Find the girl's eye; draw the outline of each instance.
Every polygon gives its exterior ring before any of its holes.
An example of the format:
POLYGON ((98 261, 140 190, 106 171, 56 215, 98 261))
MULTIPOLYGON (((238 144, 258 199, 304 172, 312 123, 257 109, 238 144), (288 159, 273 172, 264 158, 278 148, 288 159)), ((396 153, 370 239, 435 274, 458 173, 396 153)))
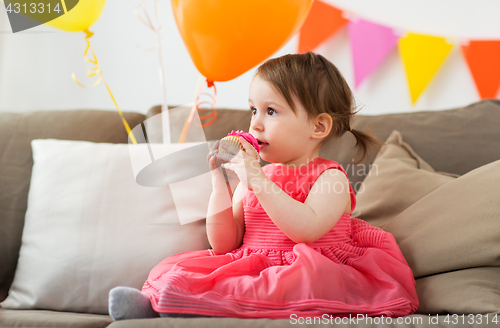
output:
MULTIPOLYGON (((275 110, 272 108, 268 108, 268 112, 267 110, 268 115, 273 116, 271 115, 277 114, 276 110, 275 110)), ((256 115, 257 111, 258 110, 254 107, 253 107, 251 108, 250 109, 250 110, 252 114, 252 115, 256 115)))
POLYGON ((273 108, 268 108, 268 114, 273 115, 277 113, 273 108))

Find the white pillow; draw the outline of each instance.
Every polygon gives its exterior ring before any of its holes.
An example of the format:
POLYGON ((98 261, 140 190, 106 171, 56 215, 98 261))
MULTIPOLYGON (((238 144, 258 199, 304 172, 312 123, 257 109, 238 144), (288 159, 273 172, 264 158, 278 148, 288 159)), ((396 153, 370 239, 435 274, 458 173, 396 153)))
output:
MULTIPOLYGON (((144 187, 136 183, 130 157, 135 152, 144 153, 146 145, 111 144, 47 139, 32 141, 33 156, 34 162, 19 260, 14 279, 8 298, 0 305, 5 308, 16 309, 41 309, 108 314, 108 293, 111 288, 121 285, 140 289, 152 268, 166 257, 182 252, 209 248, 204 220, 198 220, 205 217, 211 187, 210 172, 198 177, 199 188, 186 187, 183 194, 178 192, 177 197, 189 199, 196 209, 190 212, 192 223, 181 226, 169 187, 158 188, 144 187)), ((169 154, 201 143, 186 143, 167 145, 151 145, 154 153, 169 154)), ((178 173, 185 176, 190 166, 179 162, 178 173)), ((182 190, 182 184, 178 183, 177 189, 182 190)))

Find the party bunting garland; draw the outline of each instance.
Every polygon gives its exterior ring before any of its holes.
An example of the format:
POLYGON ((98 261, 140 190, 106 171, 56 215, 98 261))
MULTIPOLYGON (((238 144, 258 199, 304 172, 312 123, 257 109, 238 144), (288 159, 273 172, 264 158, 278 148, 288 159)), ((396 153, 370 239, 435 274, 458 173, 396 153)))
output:
POLYGON ((299 52, 304 53, 308 51, 311 51, 324 41, 332 36, 340 30, 349 21, 342 16, 342 11, 338 9, 320 1, 314 1, 307 18, 300 30, 299 39, 299 52))
MULTIPOLYGON (((347 26, 353 61, 355 86, 357 89, 363 81, 378 68, 388 55, 397 47, 405 68, 412 104, 416 102, 446 60, 454 45, 449 43, 442 37, 410 33, 400 38, 393 29, 359 18, 345 18, 347 13, 331 5, 321 1, 315 0, 309 14, 299 32, 298 52, 303 53, 313 50, 325 41, 340 31, 343 27, 347 26)), ((471 40, 465 45, 461 45, 461 51, 466 61, 481 99, 496 97, 500 88, 500 40, 471 40)))
POLYGON ((482 99, 489 98, 495 98, 498 92, 500 85, 500 40, 493 40, 491 41, 470 41, 468 45, 461 46, 462 52, 466 60, 479 92, 482 99))
POLYGON ((356 21, 351 21, 348 25, 348 31, 351 42, 351 46, 355 71, 355 87, 358 88, 362 81, 374 71, 397 45, 399 37, 389 28, 360 19, 356 21), (371 56, 365 56, 368 52, 371 56))
POLYGON ((444 62, 452 48, 452 45, 447 43, 444 38, 410 33, 399 40, 399 51, 403 60, 410 89, 412 102, 414 105, 423 91, 430 82, 444 62))

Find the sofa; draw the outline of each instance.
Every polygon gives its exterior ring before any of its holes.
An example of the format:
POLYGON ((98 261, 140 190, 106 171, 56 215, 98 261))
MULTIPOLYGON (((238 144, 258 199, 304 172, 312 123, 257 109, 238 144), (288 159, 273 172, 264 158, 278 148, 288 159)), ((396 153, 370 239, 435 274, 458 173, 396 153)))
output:
MULTIPOLYGON (((363 316, 269 319, 207 318, 158 318, 114 322, 106 312, 106 296, 112 286, 123 285, 140 288, 152 266, 165 257, 180 252, 209 247, 205 234, 202 203, 206 202, 206 174, 200 174, 188 184, 181 184, 178 179, 168 187, 138 186, 134 154, 119 115, 114 110, 68 110, 21 113, 0 112, 0 323, 0 327, 283 327, 298 325, 348 327, 472 327, 497 326, 500 319, 500 198, 500 100, 484 100, 461 108, 382 115, 355 115, 352 125, 353 130, 369 131, 385 145, 372 149, 360 163, 354 136, 350 132, 322 146, 320 156, 342 163, 356 192, 357 205, 353 215, 393 234, 414 274, 420 304, 416 314, 400 318, 369 318, 363 316), (193 220, 179 224, 181 206, 193 220)), ((223 137, 231 130, 248 130, 250 111, 218 109, 216 122, 203 128, 204 135, 188 133, 184 144, 161 145, 160 106, 155 106, 146 115, 125 111, 125 118, 134 131, 141 150, 148 149, 147 156, 170 154, 223 137)), ((177 141, 188 111, 171 109, 172 140, 177 141)), ((179 160, 175 170, 181 172, 193 163, 179 160)))

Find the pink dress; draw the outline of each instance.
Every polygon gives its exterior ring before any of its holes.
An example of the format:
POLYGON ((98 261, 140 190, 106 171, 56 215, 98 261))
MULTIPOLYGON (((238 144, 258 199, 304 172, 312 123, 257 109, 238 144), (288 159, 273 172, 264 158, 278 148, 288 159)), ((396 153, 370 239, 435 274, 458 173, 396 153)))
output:
MULTIPOLYGON (((217 254, 212 249, 181 253, 165 259, 152 269, 142 291, 149 295, 154 309, 161 313, 180 313, 210 316, 252 318, 289 318, 292 313, 299 317, 328 315, 339 316, 357 315, 398 317, 414 313, 418 307, 418 302, 413 275, 394 238, 391 234, 351 216, 356 203, 354 191, 350 185, 351 213, 343 215, 331 231, 315 242, 309 244, 293 242, 276 227, 261 206, 253 192, 247 192, 243 200, 245 228, 242 246, 227 254, 217 254)), ((263 172, 289 195, 300 202, 304 202, 312 186, 322 172, 328 169, 338 169, 347 174, 337 162, 318 157, 306 165, 298 168, 290 168, 271 164, 263 167, 263 172)))

